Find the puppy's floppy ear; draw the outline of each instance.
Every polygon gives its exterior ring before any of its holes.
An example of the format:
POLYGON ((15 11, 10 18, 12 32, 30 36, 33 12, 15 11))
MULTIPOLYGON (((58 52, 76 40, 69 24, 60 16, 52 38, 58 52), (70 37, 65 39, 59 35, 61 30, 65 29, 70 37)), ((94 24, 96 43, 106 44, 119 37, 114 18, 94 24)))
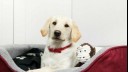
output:
POLYGON ((48 19, 45 24, 41 30, 41 33, 43 37, 47 35, 48 33, 50 22, 51 24, 52 17, 48 19))
POLYGON ((76 22, 72 22, 72 29, 71 38, 73 42, 76 42, 80 39, 81 35, 78 28, 75 23, 76 22))

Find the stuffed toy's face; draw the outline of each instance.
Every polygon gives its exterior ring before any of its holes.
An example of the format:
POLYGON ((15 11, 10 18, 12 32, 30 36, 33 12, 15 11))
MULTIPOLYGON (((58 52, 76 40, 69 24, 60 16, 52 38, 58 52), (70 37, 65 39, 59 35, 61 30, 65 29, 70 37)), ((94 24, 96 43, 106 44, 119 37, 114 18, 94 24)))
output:
POLYGON ((78 61, 83 63, 84 62, 85 62, 91 58, 90 55, 91 50, 90 46, 86 45, 82 46, 79 46, 77 49, 77 54, 76 52, 77 58, 78 61))

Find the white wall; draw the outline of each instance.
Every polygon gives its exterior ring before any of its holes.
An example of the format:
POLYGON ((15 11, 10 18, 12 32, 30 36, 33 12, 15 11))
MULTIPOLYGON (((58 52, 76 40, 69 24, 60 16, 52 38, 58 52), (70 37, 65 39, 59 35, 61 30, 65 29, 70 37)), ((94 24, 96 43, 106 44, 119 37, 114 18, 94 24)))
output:
POLYGON ((80 41, 81 42, 88 42, 94 45, 116 45, 127 44, 127 0, 73 0, 73 19, 77 22, 82 33, 82 37, 80 41))
POLYGON ((37 44, 35 43, 39 44, 46 43, 46 38, 42 38, 40 31, 40 30, 44 24, 46 20, 47 19, 52 16, 59 15, 71 17, 71 0, 14 0, 14 8, 15 6, 14 11, 15 15, 14 16, 15 20, 13 21, 15 22, 14 29, 15 30, 14 35, 14 41, 16 44, 20 44, 24 43, 29 44, 37 44))
POLYGON ((13 44, 13 0, 0 0, 0 45, 9 44, 13 44))
POLYGON ((2 11, 6 11, 5 8, 1 4, 6 4, 2 2, 8 1, 5 3, 9 3, 7 6, 5 5, 8 9, 6 14, 1 14, 0 12, 0 20, 0 44, 4 44, 13 43, 13 40, 15 44, 25 44, 23 43, 30 44, 45 44, 46 42, 46 38, 42 38, 40 33, 40 29, 44 24, 47 18, 51 16, 60 15, 69 16, 67 17, 72 17, 79 27, 80 30, 82 34, 82 38, 80 39, 79 43, 88 42, 94 45, 116 45, 127 44, 127 0, 4 0, 0 0, 0 9, 2 11), (6 15, 10 16, 8 17, 8 19, 6 15), (1 22, 5 21, 2 24, 1 22), (13 26, 13 22, 14 20, 14 25, 13 26), (5 28, 10 27, 7 29, 5 28), (13 7, 14 8, 14 12, 13 9, 13 7), (14 28, 14 33, 13 31, 14 28), (13 39, 14 36, 14 41, 13 39))

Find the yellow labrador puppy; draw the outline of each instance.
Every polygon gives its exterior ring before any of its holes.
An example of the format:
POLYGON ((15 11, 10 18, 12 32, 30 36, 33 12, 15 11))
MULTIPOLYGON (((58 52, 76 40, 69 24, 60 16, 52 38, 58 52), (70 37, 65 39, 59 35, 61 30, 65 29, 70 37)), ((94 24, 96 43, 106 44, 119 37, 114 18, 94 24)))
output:
POLYGON ((45 49, 44 54, 42 57, 41 64, 41 68, 39 69, 34 70, 30 70, 30 72, 53 72, 57 70, 65 69, 73 67, 76 65, 76 51, 77 47, 75 46, 75 42, 77 42, 81 36, 80 32, 79 32, 78 28, 74 22, 72 20, 65 17, 52 17, 47 20, 45 25, 44 26, 41 30, 42 37, 43 36, 49 35, 48 36, 48 42, 45 49))

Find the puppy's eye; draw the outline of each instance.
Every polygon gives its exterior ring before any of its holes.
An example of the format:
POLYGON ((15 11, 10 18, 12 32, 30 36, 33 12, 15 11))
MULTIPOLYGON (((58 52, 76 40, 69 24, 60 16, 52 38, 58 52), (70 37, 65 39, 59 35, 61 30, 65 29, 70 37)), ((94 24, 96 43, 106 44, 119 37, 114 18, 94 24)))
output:
POLYGON ((55 21, 51 24, 56 25, 58 23, 55 21))
POLYGON ((69 25, 67 24, 65 24, 65 27, 69 27, 69 25))

